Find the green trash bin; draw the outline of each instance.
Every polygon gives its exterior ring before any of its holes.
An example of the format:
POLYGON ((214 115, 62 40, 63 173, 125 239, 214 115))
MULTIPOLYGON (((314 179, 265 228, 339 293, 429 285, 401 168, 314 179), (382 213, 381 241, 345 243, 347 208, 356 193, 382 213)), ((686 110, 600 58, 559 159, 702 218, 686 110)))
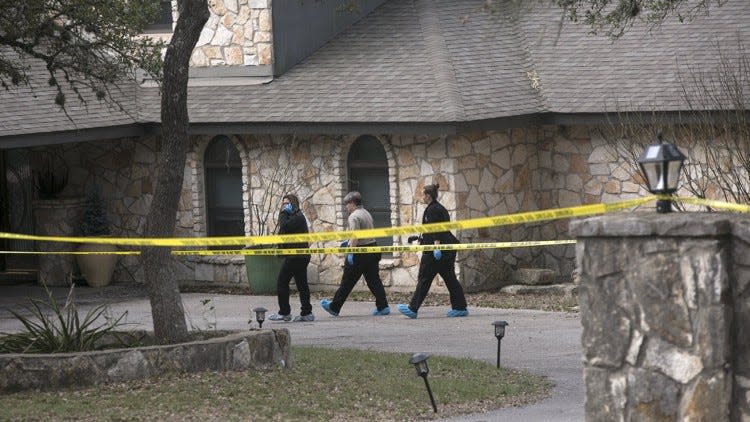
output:
POLYGON ((284 259, 280 256, 254 255, 245 255, 246 270, 251 294, 262 295, 276 294, 276 281, 284 259))

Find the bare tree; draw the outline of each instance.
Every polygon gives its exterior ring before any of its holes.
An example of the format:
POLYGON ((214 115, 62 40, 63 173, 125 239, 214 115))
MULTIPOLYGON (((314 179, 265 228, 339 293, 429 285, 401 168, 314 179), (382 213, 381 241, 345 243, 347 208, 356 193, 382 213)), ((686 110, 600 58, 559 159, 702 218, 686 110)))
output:
POLYGON ((556 4, 562 8, 565 17, 575 22, 582 21, 591 27, 593 32, 597 33, 604 31, 610 38, 618 38, 637 21, 643 21, 653 26, 658 25, 671 16, 682 22, 687 22, 699 15, 708 13, 711 7, 720 7, 730 0, 554 0, 556 4))
POLYGON ((689 109, 676 117, 657 112, 647 115, 619 112, 601 133, 608 144, 610 155, 617 157, 625 156, 634 174, 640 172, 636 159, 647 143, 654 143, 660 133, 664 133, 680 146, 689 157, 685 164, 683 189, 697 197, 744 203, 750 203, 750 125, 747 102, 750 97, 750 56, 739 36, 736 47, 715 46, 720 55, 716 67, 710 71, 690 69, 680 75, 683 100, 689 109))

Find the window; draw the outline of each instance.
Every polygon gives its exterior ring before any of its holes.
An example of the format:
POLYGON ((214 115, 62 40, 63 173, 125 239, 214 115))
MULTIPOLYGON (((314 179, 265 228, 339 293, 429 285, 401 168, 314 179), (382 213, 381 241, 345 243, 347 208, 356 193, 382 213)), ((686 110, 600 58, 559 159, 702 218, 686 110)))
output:
MULTIPOLYGON (((371 136, 362 136, 353 143, 349 152, 347 162, 349 181, 349 190, 355 190, 361 192, 364 207, 372 214, 375 227, 391 227, 390 191, 389 184, 388 164, 385 150, 378 140, 371 136)), ((388 246, 393 244, 392 237, 378 239, 379 245, 388 246)))
POLYGON ((160 2, 160 13, 158 19, 154 22, 146 26, 145 31, 147 33, 158 33, 171 32, 173 20, 172 15, 172 7, 171 0, 164 0, 160 2))
POLYGON ((242 200, 242 165, 238 150, 229 138, 225 136, 218 136, 209 143, 204 156, 205 176, 205 190, 207 218, 207 235, 212 236, 225 236, 244 235, 244 214, 242 200))

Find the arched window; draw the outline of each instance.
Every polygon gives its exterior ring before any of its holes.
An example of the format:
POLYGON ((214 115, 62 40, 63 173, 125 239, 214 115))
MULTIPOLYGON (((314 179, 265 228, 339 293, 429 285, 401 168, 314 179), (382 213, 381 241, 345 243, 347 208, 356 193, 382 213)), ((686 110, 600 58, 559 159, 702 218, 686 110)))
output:
MULTIPOLYGON (((376 138, 367 135, 358 138, 352 145, 347 157, 347 166, 349 179, 348 184, 349 190, 355 190, 361 193, 363 200, 363 206, 372 214, 375 227, 391 227, 391 214, 388 163, 384 148, 376 138)), ((379 245, 393 245, 392 237, 378 239, 379 245)))
POLYGON ((207 235, 212 236, 244 235, 244 214, 242 200, 242 165, 238 149, 228 137, 222 135, 211 140, 205 152, 204 160, 205 172, 205 189, 207 220, 207 235))

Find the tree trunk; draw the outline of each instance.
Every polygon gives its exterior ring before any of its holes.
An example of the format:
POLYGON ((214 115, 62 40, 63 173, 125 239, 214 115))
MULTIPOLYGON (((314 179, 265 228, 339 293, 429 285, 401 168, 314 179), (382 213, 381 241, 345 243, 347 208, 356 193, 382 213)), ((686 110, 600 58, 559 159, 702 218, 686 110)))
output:
MULTIPOLYGON (((178 0, 179 17, 165 56, 161 103, 162 138, 161 149, 158 159, 158 175, 153 199, 146 220, 145 236, 150 237, 174 237, 178 202, 182 187, 188 139, 189 118, 187 108, 187 87, 190 56, 209 15, 206 0, 178 0)), ((141 259, 145 274, 145 281, 150 300, 155 337, 162 343, 172 343, 184 340, 187 335, 187 327, 178 285, 172 274, 170 248, 158 247, 147 247, 142 250, 141 259)))

